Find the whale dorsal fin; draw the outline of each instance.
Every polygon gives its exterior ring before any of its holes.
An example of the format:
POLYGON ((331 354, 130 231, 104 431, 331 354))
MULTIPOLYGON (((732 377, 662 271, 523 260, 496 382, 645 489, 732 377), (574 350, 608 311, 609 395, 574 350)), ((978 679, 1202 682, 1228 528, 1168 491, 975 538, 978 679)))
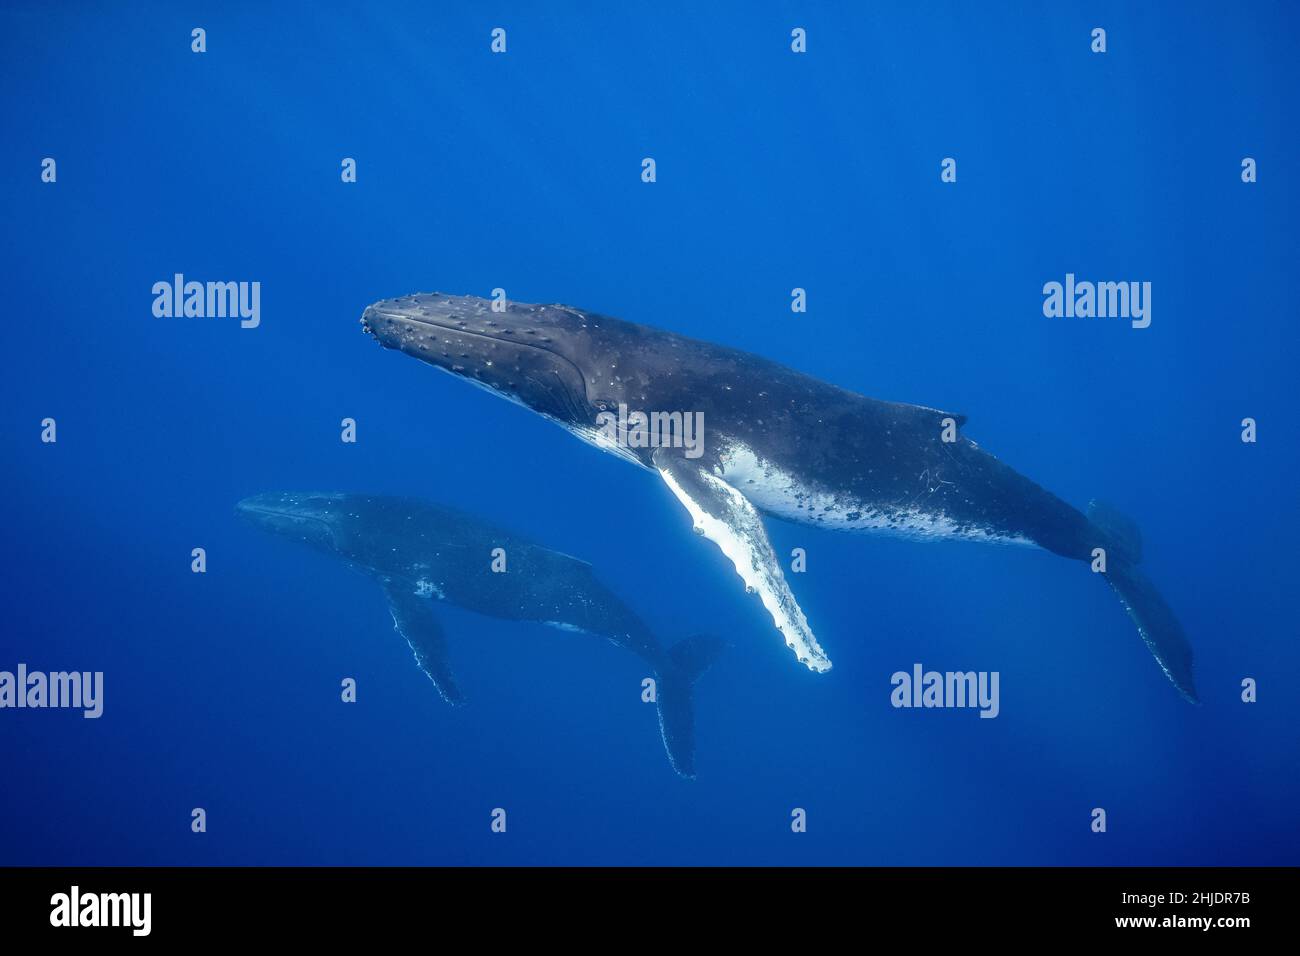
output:
POLYGON ((443 633, 429 600, 398 581, 386 580, 381 582, 397 630, 408 642, 420 667, 433 683, 445 701, 454 706, 462 704, 464 699, 455 681, 449 666, 443 633))
POLYGON ((696 530, 712 540, 732 562, 749 592, 757 592, 787 645, 806 666, 817 672, 828 671, 832 665, 817 641, 785 578, 758 511, 747 498, 726 482, 693 462, 660 447, 653 455, 653 463, 670 489, 691 514, 696 530))

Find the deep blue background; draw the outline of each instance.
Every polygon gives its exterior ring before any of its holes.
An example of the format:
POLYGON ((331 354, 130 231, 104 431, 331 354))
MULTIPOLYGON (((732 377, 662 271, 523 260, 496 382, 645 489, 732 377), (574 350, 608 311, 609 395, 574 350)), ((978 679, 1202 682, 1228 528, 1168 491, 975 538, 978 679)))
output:
POLYGON ((1296 513, 1296 18, 1289 4, 894 4, 906 13, 859 4, 514 5, 458 11, 433 5, 30 4, 0 11, 0 194, 4 208, 0 511, 5 537, 0 668, 104 670, 106 715, 94 722, 64 711, 0 711, 0 863, 1298 863, 1296 513), (822 677, 798 667, 726 563, 659 482, 517 408, 373 344, 357 326, 366 303, 419 289, 485 295, 499 285, 516 301, 565 303, 742 347, 872 396, 966 412, 969 436, 1072 503, 1104 496, 1141 522, 1149 571, 1188 626, 1204 705, 1186 705, 1160 673, 1112 593, 1082 568, 1039 552, 837 535, 773 522, 777 550, 807 547, 810 571, 791 580, 836 669, 822 677), (698 687, 699 780, 676 780, 663 755, 652 708, 638 701, 642 664, 604 642, 442 610, 468 707, 450 712, 411 661, 375 587, 343 566, 242 525, 231 505, 255 491, 303 488, 407 493, 461 506, 591 562, 667 642, 703 629, 735 645, 698 687), (891 709, 889 675, 913 664, 1001 671, 1002 715, 891 709), (1153 325, 1043 318, 1041 285, 1065 275, 1153 282, 1153 325), (172 277, 263 282, 262 323, 152 317, 150 286, 172 277), (491 27, 508 28, 509 53, 489 54, 491 27), (360 702, 339 703, 341 677, 359 680, 360 702), (1089 52, 1091 27, 1108 28, 1109 53, 1089 52), (1258 445, 1238 440, 1243 416, 1259 419, 1258 445), (808 314, 790 314, 792 287, 809 289, 808 314), (356 446, 338 441, 344 415, 360 422, 356 446), (488 832, 494 806, 510 812, 506 836, 488 832), (789 52, 794 25, 808 28, 809 53, 789 52), (1260 703, 1239 702, 1244 676, 1259 680, 1260 703), (1259 160, 1259 183, 1240 182, 1241 157, 1259 160), (58 184, 39 182, 42 157, 58 159, 58 184), (358 159, 359 183, 339 182, 343 156, 358 159), (193 546, 208 549, 208 574, 189 572, 193 546), (208 29, 208 53, 190 53, 191 27, 208 29), (58 419, 58 444, 39 443, 43 417, 58 419), (189 832, 194 806, 209 810, 209 833, 189 832), (1094 806, 1110 812, 1105 836, 1088 830, 1094 806), (641 157, 657 158, 658 183, 640 182, 641 157), (789 832, 794 806, 809 810, 808 833, 789 832), (959 160, 957 184, 939 182, 944 156, 959 160))

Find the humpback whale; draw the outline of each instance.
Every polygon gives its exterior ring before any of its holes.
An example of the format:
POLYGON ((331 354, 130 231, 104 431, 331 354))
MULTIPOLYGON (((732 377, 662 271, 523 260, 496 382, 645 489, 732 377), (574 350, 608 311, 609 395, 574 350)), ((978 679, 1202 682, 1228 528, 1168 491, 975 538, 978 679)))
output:
POLYGON ((534 410, 583 439, 657 473, 690 514, 696 531, 714 542, 734 565, 748 591, 756 592, 788 647, 808 668, 822 673, 832 666, 786 581, 762 520, 765 515, 819 527, 1037 546, 1059 556, 1091 563, 1114 589, 1166 676, 1188 700, 1196 702, 1190 645, 1175 615, 1140 568, 1143 547, 1134 522, 1095 500, 1086 515, 1003 463, 961 433, 966 416, 933 408, 869 398, 739 350, 562 305, 490 302, 476 297, 424 293, 379 301, 363 310, 362 327, 385 347, 395 349, 534 410), (672 444, 611 440, 608 417, 629 407, 647 413, 687 410, 702 416, 705 442, 694 457, 672 444))
POLYGON ((722 641, 706 636, 689 637, 666 651, 635 613, 599 582, 588 563, 546 548, 461 512, 416 499, 370 495, 310 493, 267 493, 240 500, 235 510, 255 525, 333 555, 374 579, 384 592, 397 631, 407 640, 418 664, 443 698, 454 707, 464 700, 451 671, 443 633, 433 608, 434 598, 494 618, 534 622, 603 637, 641 657, 656 673, 655 695, 662 739, 673 769, 681 776, 694 777, 694 733, 692 685, 722 651, 722 641), (506 572, 491 569, 492 551, 504 549, 506 572))

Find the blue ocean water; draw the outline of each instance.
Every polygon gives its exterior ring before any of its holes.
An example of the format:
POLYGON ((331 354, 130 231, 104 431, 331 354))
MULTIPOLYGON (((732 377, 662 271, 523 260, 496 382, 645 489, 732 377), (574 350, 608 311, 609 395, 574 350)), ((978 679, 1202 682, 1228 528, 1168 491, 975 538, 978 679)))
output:
POLYGON ((104 672, 104 712, 0 710, 0 863, 19 864, 1293 864, 1300 862, 1296 624, 1295 277, 1297 22, 1290 4, 549 4, 57 5, 27 2, 0 10, 0 188, 5 214, 0 506, 6 540, 0 667, 104 672), (1178 698, 1108 589, 1079 566, 1040 551, 851 536, 771 522, 777 552, 806 548, 809 571, 790 580, 836 669, 817 676, 796 664, 757 603, 660 482, 527 413, 371 342, 357 324, 367 303, 421 289, 485 295, 500 286, 517 302, 562 302, 746 349, 870 396, 965 412, 967 436, 1076 506, 1105 497, 1140 522, 1149 572, 1184 623, 1196 652, 1199 707, 1178 698), (676 779, 665 760, 652 707, 639 702, 642 663, 603 641, 440 609, 468 706, 450 711, 413 664, 375 586, 339 563, 250 529, 231 510, 242 496, 287 488, 409 494, 457 506, 588 561, 666 642, 707 631, 733 646, 697 686, 698 780, 676 779), (1001 714, 892 708, 889 676, 914 665, 1001 673, 1001 714), (1152 282, 1152 324, 1043 317, 1042 285, 1065 277, 1152 282), (152 285, 174 276, 261 282, 261 323, 153 316, 152 285), (358 702, 340 702, 341 678, 357 679, 358 702), (207 573, 190 573, 192 548, 206 548, 207 573), (807 313, 790 312, 792 288, 807 289, 807 313), (1258 183, 1241 182, 1242 158, 1258 161, 1258 183), (507 30, 507 53, 490 52, 492 28, 507 30), (792 28, 807 29, 807 53, 790 51, 792 28), (1092 28, 1107 29, 1107 52, 1090 52, 1092 28), (494 807, 508 810, 506 834, 489 830, 494 807), (342 418, 357 421, 357 443, 339 441, 342 418), (356 158, 357 182, 340 182, 342 158, 356 158), (1241 702, 1242 679, 1258 681, 1258 703, 1241 702), (957 182, 940 182, 943 158, 957 159, 957 182), (1240 441, 1244 417, 1258 421, 1258 442, 1240 441), (194 807, 207 810, 207 833, 190 832, 194 807), (42 158, 57 160, 57 182, 41 182, 42 158), (191 52, 192 28, 206 29, 207 52, 191 52), (641 182, 642 158, 656 159, 657 182, 641 182), (41 443, 44 418, 57 420, 57 443, 41 443), (807 811, 807 833, 791 832, 792 809, 807 811))

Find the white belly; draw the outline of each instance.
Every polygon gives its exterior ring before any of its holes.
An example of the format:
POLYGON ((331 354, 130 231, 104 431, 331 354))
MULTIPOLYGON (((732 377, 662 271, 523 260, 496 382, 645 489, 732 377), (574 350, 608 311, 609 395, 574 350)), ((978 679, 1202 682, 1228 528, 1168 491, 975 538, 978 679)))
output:
POLYGON ((734 445, 721 456, 721 477, 744 495, 759 509, 789 521, 851 532, 877 532, 919 539, 967 539, 995 543, 1034 544, 1025 537, 986 533, 986 529, 959 525, 941 511, 927 507, 927 496, 940 488, 940 475, 923 482, 928 490, 906 505, 883 508, 848 494, 813 487, 773 464, 759 458, 746 446, 734 445))

